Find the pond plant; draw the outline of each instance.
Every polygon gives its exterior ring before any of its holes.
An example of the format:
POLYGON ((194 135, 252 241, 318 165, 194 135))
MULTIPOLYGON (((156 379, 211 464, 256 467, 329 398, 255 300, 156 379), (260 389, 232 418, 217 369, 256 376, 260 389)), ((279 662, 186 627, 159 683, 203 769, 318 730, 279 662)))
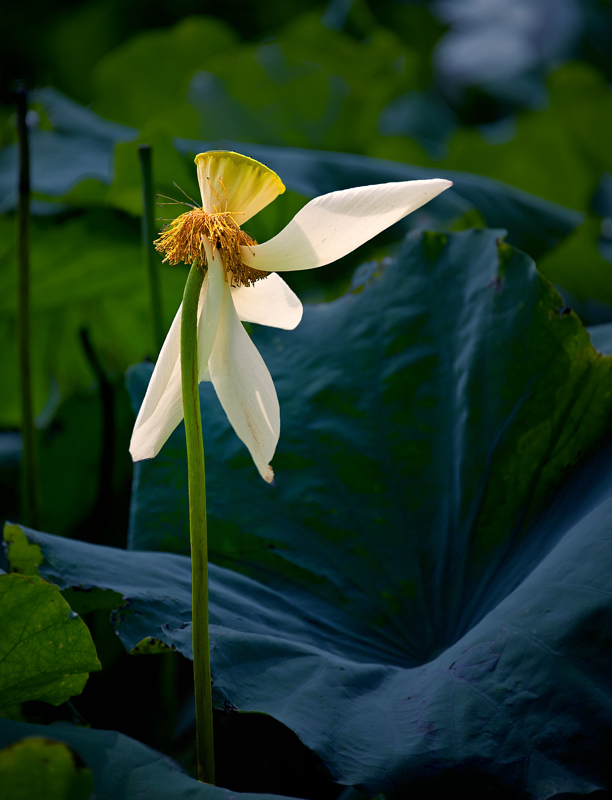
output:
POLYGON ((134 461, 155 456, 184 416, 187 448, 192 576, 193 651, 198 749, 198 773, 201 779, 214 784, 211 681, 208 630, 208 557, 205 478, 198 382, 209 379, 234 430, 247 447, 262 477, 269 483, 274 479, 270 465, 280 433, 280 412, 272 379, 240 320, 293 330, 302 317, 302 304, 276 271, 321 267, 351 251, 452 185, 446 180, 415 181, 356 188, 320 196, 306 205, 279 235, 259 246, 240 226, 285 190, 280 178, 263 164, 234 152, 212 151, 195 156, 203 205, 178 216, 162 233, 155 244, 171 265, 186 261, 191 267, 182 304, 165 341, 137 418, 130 448, 134 461))
MULTIPOLYGON (((287 0, 283 24, 261 11, 230 27, 231 10, 185 18, 109 46, 89 83, 64 61, 64 45, 52 51, 80 105, 54 87, 19 92, 0 151, 0 283, 3 391, 0 395, 0 501, 5 522, 0 561, 0 796, 13 800, 272 799, 352 800, 450 796, 536 800, 607 796, 612 789, 609 743, 612 739, 612 289, 610 261, 612 70, 602 37, 607 13, 601 4, 520 3, 521 19, 490 0, 473 20, 468 3, 336 3, 308 11, 287 0)), ((103 31, 103 3, 59 24, 65 43, 93 23, 103 31)), ((41 51, 50 75, 61 84, 61 70, 41 51)))

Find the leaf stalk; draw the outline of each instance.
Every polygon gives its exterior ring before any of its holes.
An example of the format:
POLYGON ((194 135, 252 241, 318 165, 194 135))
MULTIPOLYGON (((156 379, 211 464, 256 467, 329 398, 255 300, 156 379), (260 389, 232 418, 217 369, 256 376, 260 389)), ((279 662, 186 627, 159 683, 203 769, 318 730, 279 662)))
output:
POLYGON ((17 216, 18 307, 17 312, 17 330, 20 384, 22 443, 21 481, 22 503, 22 511, 25 522, 30 527, 39 528, 39 498, 37 478, 37 465, 32 392, 31 349, 29 232, 30 224, 30 160, 27 115, 27 93, 24 85, 20 84, 16 90, 17 124, 19 151, 19 196, 17 216))

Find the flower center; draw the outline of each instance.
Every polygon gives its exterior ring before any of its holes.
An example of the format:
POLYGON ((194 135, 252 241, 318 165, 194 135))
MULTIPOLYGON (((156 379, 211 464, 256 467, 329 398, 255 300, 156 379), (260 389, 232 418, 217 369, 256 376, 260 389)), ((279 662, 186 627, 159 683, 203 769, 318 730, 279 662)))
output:
POLYGON ((212 248, 220 251, 227 279, 231 286, 248 286, 268 276, 268 273, 253 269, 242 262, 240 247, 258 244, 249 235, 242 231, 229 212, 208 214, 203 209, 197 208, 179 216, 164 228, 154 243, 157 250, 165 256, 163 261, 173 265, 183 262, 190 264, 197 260, 201 266, 207 267, 208 263, 202 237, 207 238, 212 248))

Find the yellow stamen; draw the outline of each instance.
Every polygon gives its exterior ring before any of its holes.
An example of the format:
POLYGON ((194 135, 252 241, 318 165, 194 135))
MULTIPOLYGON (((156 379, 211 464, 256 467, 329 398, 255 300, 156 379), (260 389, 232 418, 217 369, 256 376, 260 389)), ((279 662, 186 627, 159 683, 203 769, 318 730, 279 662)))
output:
POLYGON ((268 273, 253 269, 242 262, 240 246, 254 246, 257 242, 239 228, 230 211, 210 214, 198 208, 181 215, 166 226, 154 244, 157 250, 166 256, 163 261, 174 265, 180 262, 191 264, 197 259, 200 265, 207 267, 208 263, 203 242, 203 236, 207 238, 212 248, 220 251, 228 282, 233 286, 249 286, 257 281, 267 277, 268 273))

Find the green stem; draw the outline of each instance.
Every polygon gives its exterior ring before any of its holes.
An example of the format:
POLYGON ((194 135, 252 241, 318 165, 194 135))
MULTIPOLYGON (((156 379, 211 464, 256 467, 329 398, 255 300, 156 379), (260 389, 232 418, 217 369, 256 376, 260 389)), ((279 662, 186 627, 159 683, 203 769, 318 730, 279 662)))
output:
POLYGON ((151 310, 153 323, 155 347, 158 354, 161 349, 165 336, 163 317, 162 297, 158 255, 153 243, 156 236, 154 217, 154 197, 152 171, 152 150, 150 145, 144 144, 138 147, 142 171, 142 201, 143 205, 142 228, 143 247, 148 274, 151 310))
POLYGON ((200 292, 204 278, 204 273, 195 261, 189 273, 183 297, 180 350, 181 356, 182 391, 187 448, 192 574, 192 626, 197 746, 198 780, 214 785, 215 773, 213 741, 212 698, 209 641, 207 529, 204 456, 198 385, 197 319, 200 292))
POLYGON ((30 342, 30 279, 29 256, 30 192, 29 143, 27 120, 27 92, 22 83, 17 90, 17 125, 19 145, 19 199, 17 219, 18 307, 17 319, 23 451, 22 456, 21 477, 23 512, 26 524, 35 528, 39 528, 38 492, 36 462, 36 452, 32 392, 30 342))

